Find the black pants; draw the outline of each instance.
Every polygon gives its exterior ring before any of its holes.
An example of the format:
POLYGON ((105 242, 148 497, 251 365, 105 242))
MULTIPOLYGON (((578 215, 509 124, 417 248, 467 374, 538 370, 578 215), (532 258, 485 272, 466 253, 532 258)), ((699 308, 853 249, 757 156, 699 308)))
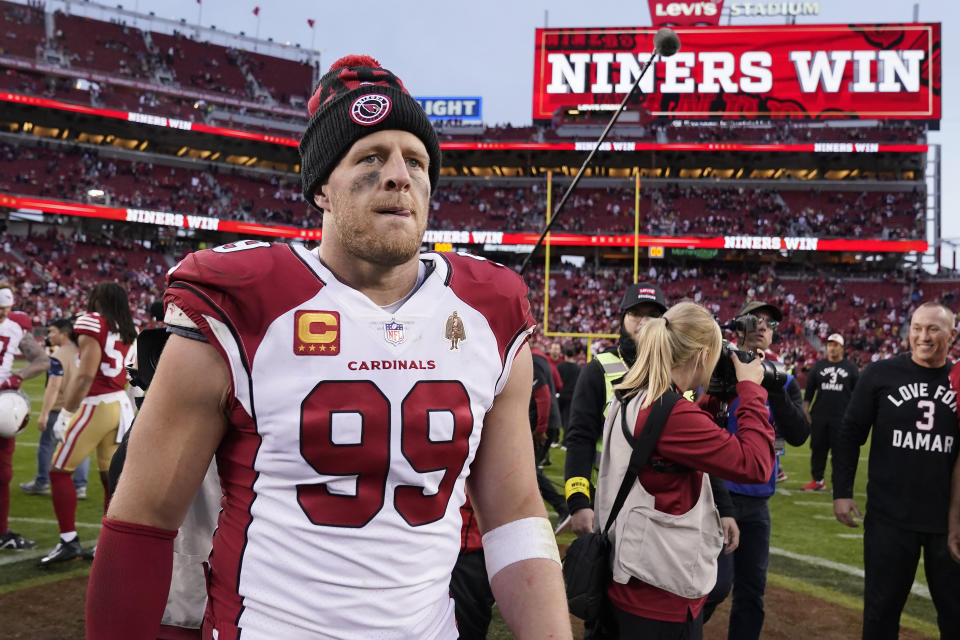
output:
MULTIPOLYGON (((565 497, 559 493, 550 479, 546 477, 542 470, 538 467, 536 473, 539 491, 542 499, 548 503, 558 515, 559 520, 564 520, 569 513, 565 497)), ((545 455, 549 453, 549 445, 535 446, 535 458, 538 465, 545 455)))
POLYGON ((484 552, 481 550, 460 554, 451 575, 450 589, 455 605, 455 614, 460 640, 482 640, 486 639, 495 600, 490 587, 486 570, 484 552))
POLYGON ((614 615, 618 629, 617 639, 622 640, 702 640, 702 615, 689 619, 684 622, 666 622, 632 615, 613 606, 614 615))
POLYGON ((836 433, 839 428, 839 425, 830 420, 813 418, 811 429, 810 445, 811 451, 811 475, 814 480, 824 481, 827 458, 831 446, 831 434, 836 433))
POLYGON ((924 568, 930 593, 937 612, 937 622, 942 638, 960 638, 960 565, 953 561, 948 552, 945 534, 927 534, 906 530, 868 515, 864 527, 864 558, 865 578, 863 640, 898 639, 900 617, 915 577, 921 551, 924 555, 924 568))
POLYGON ((769 547, 771 524, 767 498, 730 493, 734 504, 737 523, 740 529, 740 544, 732 554, 721 554, 718 563, 718 579, 713 591, 709 594, 703 610, 704 619, 708 620, 717 606, 728 596, 732 584, 733 594, 728 631, 728 640, 756 640, 760 637, 765 617, 764 600, 767 572, 769 561, 769 547))

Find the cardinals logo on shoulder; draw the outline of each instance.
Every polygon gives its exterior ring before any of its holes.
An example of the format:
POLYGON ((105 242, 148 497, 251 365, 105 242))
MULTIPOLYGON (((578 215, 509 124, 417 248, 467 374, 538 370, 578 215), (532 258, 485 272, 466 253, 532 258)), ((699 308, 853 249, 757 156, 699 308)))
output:
POLYGON ((356 99, 351 106, 350 113, 351 119, 358 124, 364 126, 372 126, 382 121, 390 112, 392 108, 392 102, 386 95, 371 93, 362 96, 356 99))
POLYGON ((450 341, 450 350, 459 350, 459 343, 467 339, 463 320, 459 315, 457 311, 453 311, 447 319, 445 323, 444 338, 450 341))

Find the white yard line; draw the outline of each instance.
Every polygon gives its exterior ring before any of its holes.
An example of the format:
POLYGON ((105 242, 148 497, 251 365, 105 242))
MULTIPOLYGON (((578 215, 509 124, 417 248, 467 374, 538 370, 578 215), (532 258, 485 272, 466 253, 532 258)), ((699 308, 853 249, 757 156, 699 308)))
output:
MULTIPOLYGON (((771 555, 776 555, 815 566, 826 568, 850 575, 862 578, 864 575, 864 570, 856 567, 814 556, 799 554, 771 546, 770 551, 771 555)), ((911 593, 920 597, 930 599, 930 595, 928 587, 915 581, 911 588, 911 593)))
MULTIPOLYGON (((11 517, 8 519, 12 522, 20 522, 34 524, 48 524, 57 527, 58 525, 58 521, 54 519, 26 518, 20 517, 11 517)), ((75 526, 80 527, 100 529, 102 525, 99 523, 94 523, 76 522, 75 526)))

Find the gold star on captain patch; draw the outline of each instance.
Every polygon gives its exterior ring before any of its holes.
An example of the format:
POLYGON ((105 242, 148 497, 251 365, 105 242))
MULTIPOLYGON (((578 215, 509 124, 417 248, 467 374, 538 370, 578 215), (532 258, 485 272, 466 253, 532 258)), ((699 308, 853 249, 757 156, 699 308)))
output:
POLYGON ((322 352, 326 350, 326 347, 324 345, 320 345, 319 348, 320 351, 322 352))
POLYGON ((335 345, 331 345, 330 347, 330 351, 333 352, 335 352, 337 348, 335 345))
POLYGON ((312 352, 315 351, 315 347, 314 345, 310 345, 309 350, 310 351, 312 352))
POLYGON ((298 351, 302 352, 305 351, 305 347, 302 345, 300 345, 298 349, 298 351))

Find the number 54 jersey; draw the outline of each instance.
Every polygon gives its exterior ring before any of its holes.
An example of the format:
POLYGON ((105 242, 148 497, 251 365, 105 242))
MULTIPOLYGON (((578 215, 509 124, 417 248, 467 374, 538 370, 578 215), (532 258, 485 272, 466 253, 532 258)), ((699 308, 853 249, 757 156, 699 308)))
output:
POLYGON ((210 560, 209 598, 203 636, 221 639, 245 638, 369 638, 452 639, 457 637, 448 586, 458 551, 465 480, 480 441, 484 418, 509 376, 514 357, 533 328, 524 284, 512 270, 469 255, 422 254, 419 287, 397 307, 381 308, 359 292, 338 281, 315 254, 301 247, 245 241, 188 256, 170 272, 166 303, 181 310, 226 360, 232 381, 228 431, 216 455, 224 497, 210 560))

